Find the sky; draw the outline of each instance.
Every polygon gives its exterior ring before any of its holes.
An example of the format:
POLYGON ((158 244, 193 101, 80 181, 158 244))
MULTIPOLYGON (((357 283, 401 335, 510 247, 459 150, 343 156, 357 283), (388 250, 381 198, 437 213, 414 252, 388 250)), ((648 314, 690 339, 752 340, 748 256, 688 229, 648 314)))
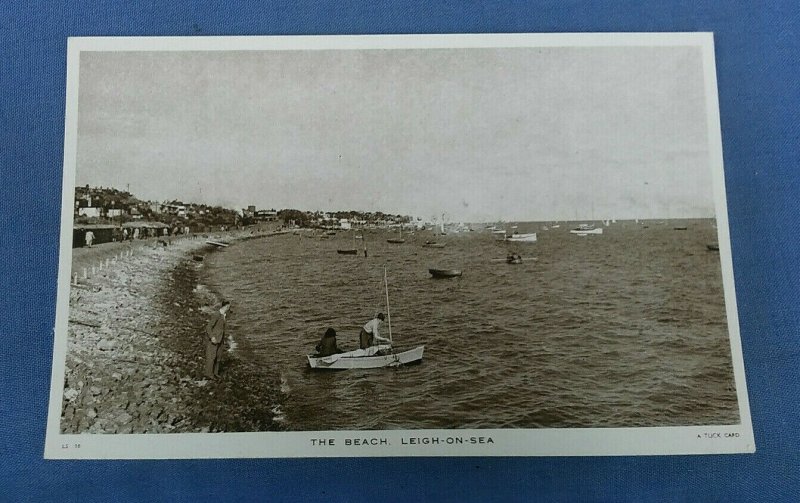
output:
POLYGON ((127 189, 139 198, 217 204, 233 208, 378 211, 467 222, 706 217, 714 216, 701 50, 697 47, 553 47, 531 48, 221 51, 82 52, 80 58, 76 184, 127 189))

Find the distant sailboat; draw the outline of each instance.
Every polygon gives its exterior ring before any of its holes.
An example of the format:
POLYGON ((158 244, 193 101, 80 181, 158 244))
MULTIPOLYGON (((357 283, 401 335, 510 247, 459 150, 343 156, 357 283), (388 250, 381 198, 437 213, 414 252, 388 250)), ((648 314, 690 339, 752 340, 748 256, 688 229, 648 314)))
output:
POLYGON ((353 236, 353 247, 349 249, 337 249, 337 253, 341 255, 356 255, 358 252, 355 243, 355 233, 353 236))
POLYGON ((387 239, 388 244, 389 243, 396 244, 401 244, 405 242, 405 239, 402 238, 402 225, 400 225, 400 227, 399 238, 391 238, 387 239))

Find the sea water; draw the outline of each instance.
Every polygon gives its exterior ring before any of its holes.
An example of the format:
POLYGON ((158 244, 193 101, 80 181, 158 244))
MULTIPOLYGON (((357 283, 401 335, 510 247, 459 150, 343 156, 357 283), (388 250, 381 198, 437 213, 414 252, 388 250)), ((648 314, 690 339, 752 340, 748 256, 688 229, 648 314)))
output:
POLYGON ((476 231, 436 236, 429 230, 406 235, 403 245, 385 242, 396 235, 382 230, 363 230, 364 240, 355 241, 349 231, 325 239, 309 232, 243 241, 208 257, 202 282, 234 303, 229 332, 238 343, 237 356, 280 375, 282 420, 288 430, 462 428, 616 427, 736 424, 739 417, 733 376, 719 253, 705 247, 718 239, 712 220, 691 220, 685 230, 674 230, 672 222, 619 222, 605 228, 602 235, 581 236, 569 233, 569 224, 545 231, 540 223, 516 223, 518 233, 538 232, 537 243, 507 243, 479 226, 476 231), (306 359, 328 326, 337 330, 340 349, 357 349, 359 328, 377 312, 387 312, 384 270, 387 278, 392 340, 398 351, 425 344, 423 363, 399 368, 333 371, 310 370, 306 359), (461 278, 432 279, 428 268, 461 269, 461 278), (513 266, 502 261, 510 251, 521 254, 524 262, 513 266), (426 240, 447 243, 443 249, 421 247, 426 240), (357 247, 359 255, 339 255, 335 250, 357 247))

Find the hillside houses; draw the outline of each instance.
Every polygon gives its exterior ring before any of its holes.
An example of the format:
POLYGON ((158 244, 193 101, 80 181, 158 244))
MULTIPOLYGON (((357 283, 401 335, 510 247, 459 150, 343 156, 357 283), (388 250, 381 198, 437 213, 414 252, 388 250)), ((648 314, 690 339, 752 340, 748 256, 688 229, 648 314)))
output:
POLYGON ((132 221, 155 221, 171 226, 189 227, 196 231, 221 226, 232 226, 240 223, 241 218, 236 211, 216 206, 188 203, 176 200, 161 202, 146 201, 140 200, 128 192, 110 188, 86 186, 75 188, 75 207, 74 216, 76 225, 109 223, 118 225, 132 221))
POLYGON ((294 209, 257 209, 254 204, 238 212, 232 209, 175 200, 161 202, 140 200, 131 193, 112 188, 86 186, 75 187, 75 201, 74 218, 75 226, 98 225, 110 225, 119 227, 128 222, 155 222, 171 228, 188 228, 195 233, 223 227, 255 225, 267 222, 280 222, 286 226, 343 230, 369 228, 381 228, 412 227, 420 223, 411 216, 386 214, 381 212, 341 211, 306 211, 294 209))

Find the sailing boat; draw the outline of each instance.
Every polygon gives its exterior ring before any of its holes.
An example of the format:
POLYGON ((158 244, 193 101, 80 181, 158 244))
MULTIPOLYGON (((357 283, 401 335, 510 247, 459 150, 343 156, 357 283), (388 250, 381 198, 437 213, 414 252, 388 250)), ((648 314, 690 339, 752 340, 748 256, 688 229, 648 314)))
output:
POLYGON ((315 369, 364 369, 390 367, 394 367, 405 364, 421 362, 424 350, 424 344, 409 350, 397 353, 392 352, 392 343, 391 318, 389 306, 387 270, 384 266, 384 279, 385 285, 388 331, 390 343, 327 356, 318 358, 311 355, 307 355, 309 366, 315 369))
POLYGON ((358 252, 356 248, 355 241, 355 232, 353 232, 353 247, 348 249, 337 249, 337 253, 341 255, 356 255, 358 252))
POLYGON ((402 225, 401 223, 400 228, 399 238, 391 238, 387 239, 388 244, 389 243, 396 244, 401 244, 405 242, 405 239, 402 238, 402 225))

